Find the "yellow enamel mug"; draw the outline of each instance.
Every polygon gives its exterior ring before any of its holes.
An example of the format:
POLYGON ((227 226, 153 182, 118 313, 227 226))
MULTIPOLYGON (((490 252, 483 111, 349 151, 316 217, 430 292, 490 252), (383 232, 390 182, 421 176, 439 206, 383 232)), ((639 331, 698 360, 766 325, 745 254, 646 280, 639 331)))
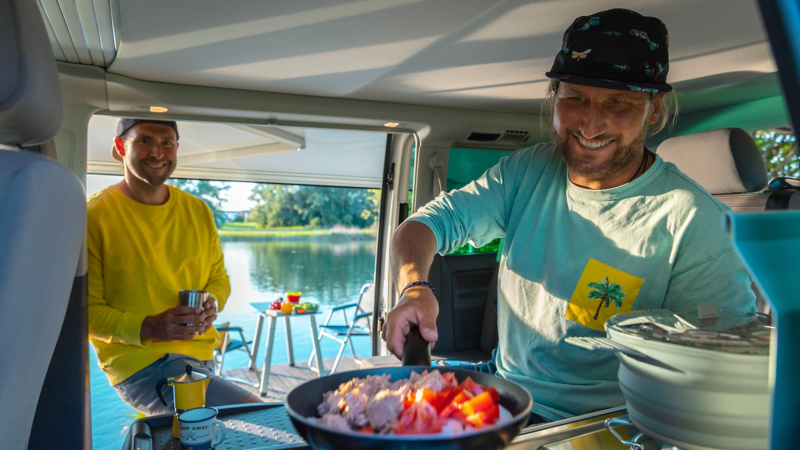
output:
POLYGON ((171 386, 173 390, 174 405, 176 413, 173 420, 172 435, 176 438, 180 438, 180 430, 177 418, 180 413, 193 409, 205 406, 205 400, 206 390, 210 379, 208 376, 201 373, 194 372, 192 365, 186 365, 186 373, 176 377, 167 378, 159 380, 156 385, 156 391, 159 398, 165 406, 169 405, 163 393, 164 386, 171 386))

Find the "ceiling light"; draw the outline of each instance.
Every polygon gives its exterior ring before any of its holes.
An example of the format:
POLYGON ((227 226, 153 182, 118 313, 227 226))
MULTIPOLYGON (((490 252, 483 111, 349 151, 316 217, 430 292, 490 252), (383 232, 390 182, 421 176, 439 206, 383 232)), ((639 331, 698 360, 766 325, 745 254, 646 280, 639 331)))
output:
POLYGON ((400 123, 394 122, 388 122, 384 124, 384 126, 389 127, 396 127, 400 125, 400 123))
POLYGON ((169 110, 165 107, 157 106, 150 106, 150 112, 159 113, 163 113, 168 111, 169 110))

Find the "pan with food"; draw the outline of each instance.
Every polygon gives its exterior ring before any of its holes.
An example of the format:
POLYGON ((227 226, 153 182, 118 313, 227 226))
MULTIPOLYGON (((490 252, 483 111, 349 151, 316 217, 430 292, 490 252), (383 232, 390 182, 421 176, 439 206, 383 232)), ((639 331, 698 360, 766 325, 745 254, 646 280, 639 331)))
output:
POLYGON ((489 374, 447 367, 431 368, 430 363, 430 348, 414 327, 407 337, 403 358, 403 366, 362 370, 340 373, 309 381, 293 389, 284 400, 286 409, 296 429, 314 449, 433 449, 471 449, 490 450, 504 448, 527 423, 533 402, 527 390, 511 382, 489 374), (354 389, 362 390, 364 401, 347 405, 347 393, 354 389))

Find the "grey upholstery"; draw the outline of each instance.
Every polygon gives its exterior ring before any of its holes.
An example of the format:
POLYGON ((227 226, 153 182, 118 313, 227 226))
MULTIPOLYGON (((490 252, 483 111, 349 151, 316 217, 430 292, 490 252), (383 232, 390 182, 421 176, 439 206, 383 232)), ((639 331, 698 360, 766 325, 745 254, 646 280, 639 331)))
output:
POLYGON ((672 162, 683 172, 712 194, 731 194, 755 192, 767 187, 768 175, 762 154, 751 136, 740 128, 726 128, 671 138, 666 140, 658 147, 657 152, 665 161, 672 162))
POLYGON ((36 3, 29 0, 2 0, 0 4, 0 93, 0 143, 16 145, 33 145, 42 143, 51 139, 59 132, 63 119, 63 106, 56 65, 49 39, 36 3))
MULTIPOLYGON (((0 272, 0 373, 0 432, 3 449, 27 449, 39 398, 62 327, 75 278, 85 233, 86 203, 82 184, 72 172, 52 159, 40 154, 12 149, 27 145, 36 145, 51 140, 61 128, 63 110, 58 76, 51 49, 36 2, 29 0, 2 0, 0 4, 0 137, 0 272)), ((61 414, 82 416, 84 412, 62 408, 61 414)), ((48 153, 49 147, 36 151, 48 153)), ((51 405, 59 400, 48 398, 51 405)))
POLYGON ((85 232, 86 204, 81 183, 74 174, 51 159, 34 153, 0 150, 0 267, 0 343, 0 361, 3 365, 0 375, 0 405, 7 405, 0 409, 0 434, 3 438, 3 448, 25 449, 27 443, 39 396, 61 328, 71 291, 85 232))

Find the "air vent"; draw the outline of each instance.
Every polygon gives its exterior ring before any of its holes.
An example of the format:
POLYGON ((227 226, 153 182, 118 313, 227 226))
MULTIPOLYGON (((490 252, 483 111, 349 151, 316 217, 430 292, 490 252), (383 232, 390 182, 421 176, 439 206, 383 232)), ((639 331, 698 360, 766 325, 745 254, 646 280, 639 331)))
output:
POLYGON ((527 142, 532 132, 529 130, 511 129, 498 127, 473 126, 470 130, 469 134, 460 142, 465 144, 492 143, 501 145, 518 146, 527 142))
POLYGON ((481 133, 473 132, 468 136, 466 140, 470 141, 481 142, 494 142, 500 140, 502 134, 492 133, 481 133))

